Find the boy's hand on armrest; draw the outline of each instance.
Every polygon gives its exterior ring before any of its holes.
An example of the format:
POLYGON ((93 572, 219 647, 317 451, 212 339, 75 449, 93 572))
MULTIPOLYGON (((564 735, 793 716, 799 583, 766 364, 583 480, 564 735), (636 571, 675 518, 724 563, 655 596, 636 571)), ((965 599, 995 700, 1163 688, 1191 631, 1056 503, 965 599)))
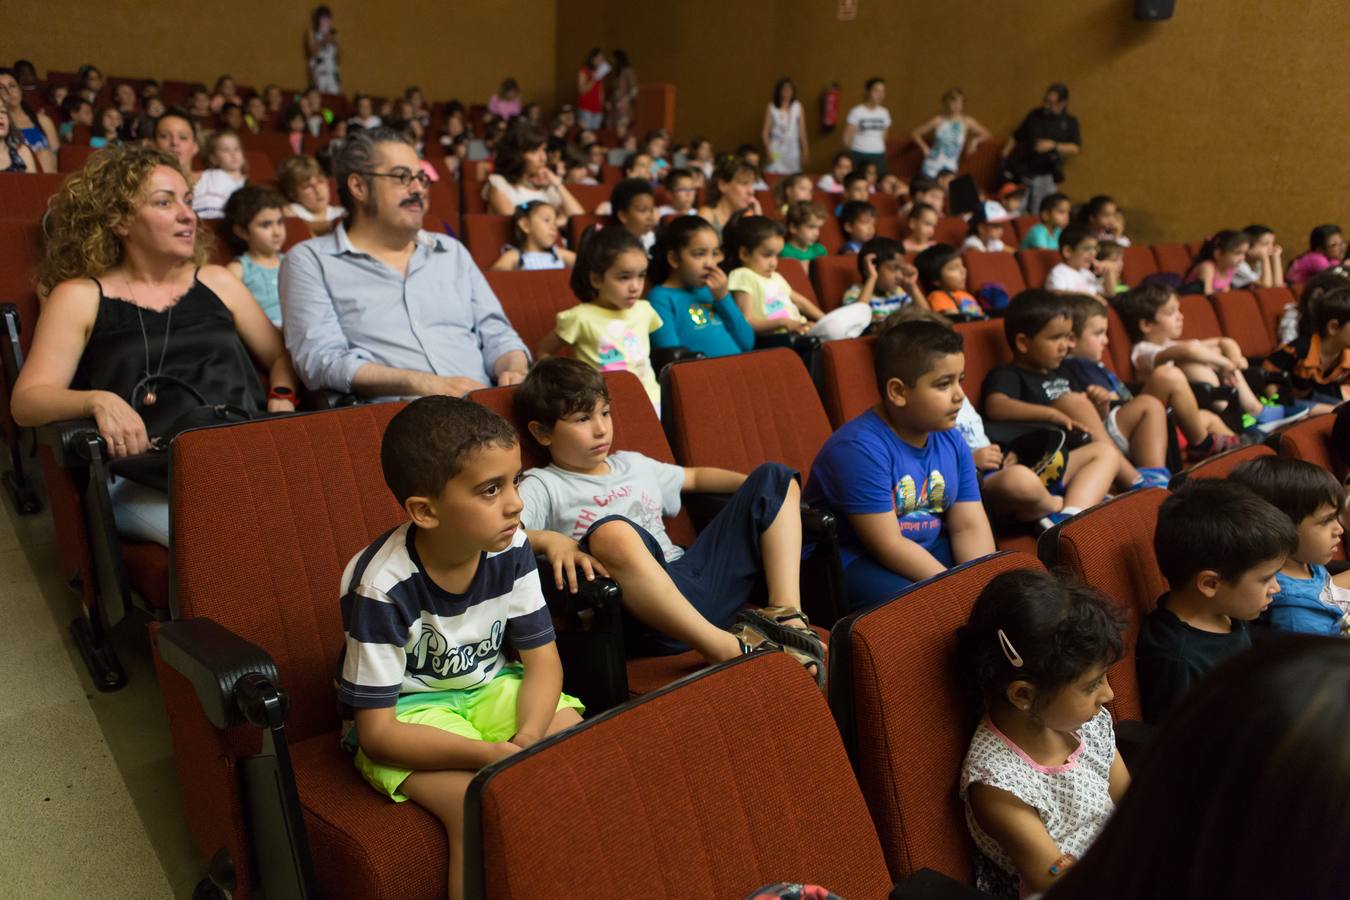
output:
POLYGON ((748 476, 728 470, 711 467, 686 467, 682 490, 688 492, 717 493, 733 493, 745 482, 748 476))
POLYGON ((578 568, 584 574, 587 581, 593 581, 596 576, 609 577, 609 573, 600 562, 580 549, 578 542, 560 533, 548 531, 527 531, 527 537, 534 551, 543 554, 552 569, 556 588, 562 590, 565 584, 571 593, 576 593, 579 586, 577 575, 578 568))
POLYGON ((848 515, 848 520, 868 554, 876 562, 911 581, 919 581, 945 571, 946 567, 921 546, 903 537, 894 512, 886 512, 848 515))

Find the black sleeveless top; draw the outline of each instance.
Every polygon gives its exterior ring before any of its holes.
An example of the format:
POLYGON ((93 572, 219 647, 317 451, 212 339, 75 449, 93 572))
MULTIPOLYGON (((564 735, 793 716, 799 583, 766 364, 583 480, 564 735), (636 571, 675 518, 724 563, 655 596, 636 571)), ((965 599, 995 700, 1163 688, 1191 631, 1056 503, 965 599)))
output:
POLYGON ((237 331, 231 312, 211 289, 199 281, 194 273, 193 284, 170 309, 160 312, 140 308, 128 300, 105 296, 102 284, 94 279, 99 289, 99 305, 95 322, 70 387, 77 390, 103 390, 119 395, 141 414, 152 437, 173 433, 176 420, 203 405, 227 405, 254 417, 266 411, 266 398, 256 368, 237 331), (200 399, 172 379, 179 379, 202 395, 200 399), (142 384, 148 373, 169 376, 142 384), (148 389, 156 395, 154 404, 143 402, 148 389))

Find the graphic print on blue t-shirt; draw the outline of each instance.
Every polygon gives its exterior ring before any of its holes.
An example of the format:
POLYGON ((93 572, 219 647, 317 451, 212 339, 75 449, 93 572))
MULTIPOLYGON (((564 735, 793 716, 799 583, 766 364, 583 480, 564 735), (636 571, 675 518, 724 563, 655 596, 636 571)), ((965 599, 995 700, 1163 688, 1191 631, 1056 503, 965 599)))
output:
POLYGON ((911 540, 926 543, 930 534, 941 530, 940 516, 945 512, 944 501, 946 483, 941 470, 933 469, 926 477, 917 492, 914 478, 906 473, 895 485, 893 491, 896 513, 902 535, 911 540))

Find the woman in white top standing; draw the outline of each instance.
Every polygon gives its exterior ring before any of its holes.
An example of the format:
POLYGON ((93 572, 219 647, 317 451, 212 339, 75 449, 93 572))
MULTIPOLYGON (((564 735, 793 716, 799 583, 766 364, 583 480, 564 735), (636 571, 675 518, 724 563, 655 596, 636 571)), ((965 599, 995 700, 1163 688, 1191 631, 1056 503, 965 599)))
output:
POLYGON ((767 107, 762 130, 762 139, 769 162, 764 170, 769 173, 790 174, 801 172, 809 161, 809 149, 807 140, 802 106, 798 99, 794 82, 790 78, 782 77, 774 85, 772 101, 767 107))
POLYGON ((324 94, 342 94, 339 69, 340 53, 336 36, 337 32, 333 26, 331 10, 325 5, 320 5, 313 10, 311 28, 305 35, 310 84, 324 94))
POLYGON ((547 158, 547 137, 542 130, 526 121, 517 121, 497 145, 493 172, 484 188, 484 195, 489 212, 499 215, 511 215, 520 205, 535 200, 542 200, 558 209, 560 221, 569 216, 583 214, 585 209, 567 190, 558 174, 549 168, 547 158))
POLYGON ((885 80, 879 77, 871 77, 865 84, 864 101, 851 109, 847 115, 843 138, 844 145, 852 153, 855 171, 863 171, 869 162, 877 166, 878 176, 884 175, 886 170, 886 137, 892 122, 889 111, 881 105, 885 97, 885 80))
POLYGON ((960 88, 951 88, 942 95, 943 113, 932 118, 915 129, 911 136, 915 143, 925 155, 921 170, 925 176, 935 179, 942 170, 958 171, 963 148, 967 155, 973 154, 979 144, 990 137, 990 133, 982 124, 964 113, 965 94, 960 88), (927 140, 931 135, 931 143, 927 140))

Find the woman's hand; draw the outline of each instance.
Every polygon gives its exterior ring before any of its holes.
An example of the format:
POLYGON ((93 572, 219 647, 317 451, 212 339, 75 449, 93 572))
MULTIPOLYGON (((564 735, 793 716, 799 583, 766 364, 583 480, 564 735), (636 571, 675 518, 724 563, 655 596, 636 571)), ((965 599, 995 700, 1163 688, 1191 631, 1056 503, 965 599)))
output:
POLYGON ((110 458, 117 459, 146 452, 151 448, 144 421, 138 412, 118 395, 104 391, 91 391, 87 403, 87 413, 94 418, 100 434, 106 443, 110 458))

